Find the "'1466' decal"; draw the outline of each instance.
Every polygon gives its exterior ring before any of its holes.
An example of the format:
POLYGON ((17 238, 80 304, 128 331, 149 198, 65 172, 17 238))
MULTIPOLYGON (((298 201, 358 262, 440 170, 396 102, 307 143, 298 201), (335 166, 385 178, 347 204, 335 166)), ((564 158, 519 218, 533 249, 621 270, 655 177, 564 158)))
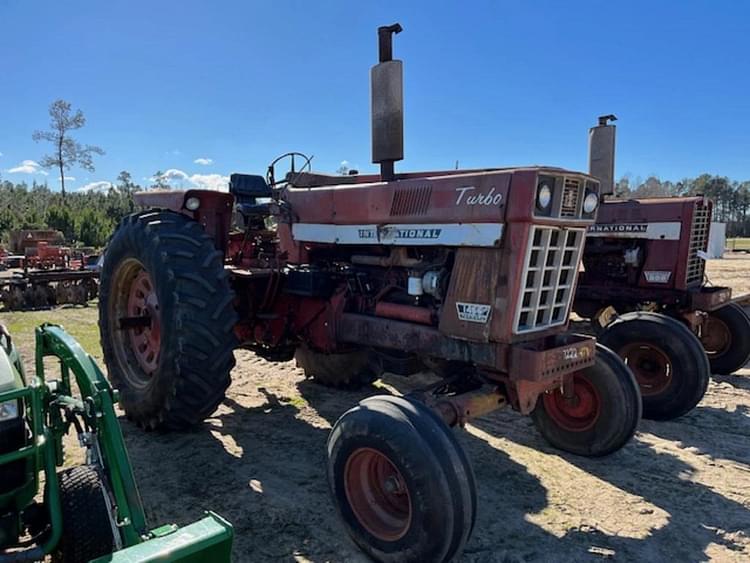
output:
POLYGON ((485 324, 489 319, 491 311, 491 305, 470 303, 457 302, 456 305, 458 316, 460 320, 465 321, 485 324))

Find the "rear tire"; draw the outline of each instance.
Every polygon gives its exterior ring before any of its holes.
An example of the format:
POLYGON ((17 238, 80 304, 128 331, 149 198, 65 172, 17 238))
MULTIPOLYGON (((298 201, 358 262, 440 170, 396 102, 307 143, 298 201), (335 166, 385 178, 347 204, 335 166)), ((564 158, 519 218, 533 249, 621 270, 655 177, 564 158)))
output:
POLYGON ((92 466, 78 466, 61 471, 58 475, 62 517, 62 537, 52 558, 54 563, 85 563, 111 553, 115 545, 111 518, 104 496, 107 492, 100 473, 92 466))
POLYGON ((710 313, 701 340, 709 360, 712 374, 729 375, 744 367, 750 359, 750 317, 741 306, 735 303, 730 303, 710 313))
POLYGON ((323 386, 350 390, 359 389, 368 385, 378 378, 373 367, 369 350, 359 349, 347 352, 326 354, 311 349, 305 345, 301 345, 295 352, 295 357, 298 367, 303 369, 306 377, 323 386))
POLYGON ((670 420, 686 414, 700 402, 706 392, 710 376, 708 360, 697 337, 684 325, 674 319, 661 314, 646 312, 635 312, 621 315, 598 336, 599 342, 616 352, 633 372, 639 384, 643 401, 643 418, 658 420, 670 420))
POLYGON ((224 269, 222 255, 199 224, 185 216, 169 211, 148 211, 126 217, 110 239, 101 274, 99 310, 99 322, 104 358, 112 385, 120 391, 121 403, 128 417, 147 429, 159 428, 180 430, 193 426, 211 415, 222 401, 230 381, 230 372, 235 363, 233 351, 237 343, 233 330, 237 317, 233 304, 234 296, 224 269), (146 324, 124 329, 119 325, 122 318, 146 318, 146 324))
POLYGON ((572 375, 574 399, 566 399, 559 388, 541 395, 531 416, 543 437, 554 447, 573 454, 591 457, 605 456, 622 448, 633 436, 641 416, 642 408, 638 385, 631 371, 613 351, 597 343, 595 365, 572 375))
POLYGON ((462 550, 472 531, 476 515, 476 493, 474 476, 467 458, 452 432, 429 408, 412 399, 392 396, 374 396, 363 401, 340 417, 334 426, 328 440, 328 481, 333 500, 349 534, 357 545, 375 560, 392 562, 449 561, 462 550))

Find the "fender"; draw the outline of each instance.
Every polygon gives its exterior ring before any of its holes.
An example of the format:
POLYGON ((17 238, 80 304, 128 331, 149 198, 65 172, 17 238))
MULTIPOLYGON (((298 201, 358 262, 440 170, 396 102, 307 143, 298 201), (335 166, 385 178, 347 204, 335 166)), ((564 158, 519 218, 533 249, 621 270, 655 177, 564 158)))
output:
POLYGON ((187 216, 201 224, 207 234, 213 238, 216 248, 225 253, 227 245, 234 204, 234 196, 228 193, 211 190, 151 190, 138 192, 133 195, 136 205, 145 209, 160 209, 173 211, 187 216), (198 199, 198 207, 192 210, 186 207, 186 202, 193 199, 198 199))

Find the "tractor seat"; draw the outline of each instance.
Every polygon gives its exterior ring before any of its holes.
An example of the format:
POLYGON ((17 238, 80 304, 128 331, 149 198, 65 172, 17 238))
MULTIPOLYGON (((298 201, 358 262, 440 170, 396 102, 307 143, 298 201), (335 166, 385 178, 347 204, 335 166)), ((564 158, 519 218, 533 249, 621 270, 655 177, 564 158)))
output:
POLYGON ((264 228, 264 219, 271 214, 270 208, 271 204, 272 190, 262 176, 235 173, 230 176, 229 192, 234 196, 236 203, 236 210, 242 219, 236 218, 246 228, 253 228, 260 229, 264 228), (269 201, 258 202, 261 198, 269 201))
POLYGON ((272 191, 262 176, 235 173, 230 175, 229 191, 235 198, 238 204, 255 204, 257 198, 268 198, 272 197, 272 191))

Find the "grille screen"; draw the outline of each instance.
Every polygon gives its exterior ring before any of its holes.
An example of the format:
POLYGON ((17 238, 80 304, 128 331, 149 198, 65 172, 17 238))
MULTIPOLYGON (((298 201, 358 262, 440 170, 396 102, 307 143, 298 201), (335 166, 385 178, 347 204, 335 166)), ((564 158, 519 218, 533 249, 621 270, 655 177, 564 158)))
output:
POLYGON ((526 257, 519 302, 516 315, 515 332, 522 333, 544 329, 566 323, 567 319, 585 236, 585 229, 562 229, 557 227, 533 226, 526 257))
POLYGON ((566 177, 564 180, 560 216, 565 217, 574 217, 578 215, 578 204, 580 196, 580 180, 566 177))
POLYGON ((690 242, 686 275, 686 281, 687 285, 701 283, 704 277, 705 261, 699 256, 699 252, 707 250, 711 216, 710 206, 708 204, 696 203, 693 216, 690 237, 690 242))

